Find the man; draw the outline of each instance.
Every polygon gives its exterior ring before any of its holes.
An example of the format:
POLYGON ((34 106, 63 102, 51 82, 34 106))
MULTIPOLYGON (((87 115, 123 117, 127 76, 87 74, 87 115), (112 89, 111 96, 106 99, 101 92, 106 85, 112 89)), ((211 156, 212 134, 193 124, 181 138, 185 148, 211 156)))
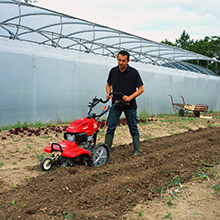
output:
POLYGON ((129 128, 130 133, 132 137, 134 148, 134 156, 140 154, 140 138, 138 129, 137 124, 138 120, 137 119, 137 106, 135 98, 144 92, 143 83, 139 74, 137 70, 133 68, 128 65, 129 61, 130 55, 127 51, 122 50, 118 54, 117 58, 118 66, 112 68, 109 73, 106 86, 106 99, 112 98, 110 94, 111 91, 124 94, 123 98, 119 95, 113 95, 112 99, 112 103, 116 103, 114 102, 121 99, 128 103, 129 101, 129 105, 122 102, 115 106, 111 109, 107 120, 108 126, 105 137, 105 143, 110 150, 111 148, 115 130, 122 112, 124 112, 126 117, 129 128))

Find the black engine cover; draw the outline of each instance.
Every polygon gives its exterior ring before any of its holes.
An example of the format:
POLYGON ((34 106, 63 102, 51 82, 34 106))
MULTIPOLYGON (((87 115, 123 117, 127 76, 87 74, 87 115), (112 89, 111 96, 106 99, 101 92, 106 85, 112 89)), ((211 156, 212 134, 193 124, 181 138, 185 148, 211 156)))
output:
POLYGON ((77 144, 84 142, 87 142, 87 134, 85 132, 81 133, 73 133, 65 132, 64 135, 64 139, 67 140, 67 134, 74 135, 75 136, 75 140, 77 144))

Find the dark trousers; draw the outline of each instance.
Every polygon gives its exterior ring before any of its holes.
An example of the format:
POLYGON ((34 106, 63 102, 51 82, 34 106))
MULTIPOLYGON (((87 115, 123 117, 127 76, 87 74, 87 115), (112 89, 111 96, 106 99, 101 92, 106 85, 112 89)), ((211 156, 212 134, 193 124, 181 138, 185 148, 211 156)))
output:
POLYGON ((106 134, 110 135, 114 135, 114 132, 118 124, 119 119, 122 113, 123 112, 124 112, 129 128, 131 136, 138 136, 139 134, 138 128, 137 125, 138 121, 137 117, 137 113, 136 109, 131 109, 133 108, 128 109, 122 108, 115 106, 110 110, 107 121, 108 123, 108 128, 106 134))

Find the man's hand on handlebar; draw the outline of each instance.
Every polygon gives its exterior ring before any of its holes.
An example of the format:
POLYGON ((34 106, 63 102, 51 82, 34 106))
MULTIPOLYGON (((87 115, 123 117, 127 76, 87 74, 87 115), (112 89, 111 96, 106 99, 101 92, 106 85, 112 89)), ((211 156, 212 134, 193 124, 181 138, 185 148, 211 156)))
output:
POLYGON ((108 94, 110 93, 106 94, 106 100, 109 100, 112 96, 111 92, 110 94, 108 94))
POLYGON ((130 101, 129 96, 124 95, 122 98, 125 102, 129 102, 130 101))

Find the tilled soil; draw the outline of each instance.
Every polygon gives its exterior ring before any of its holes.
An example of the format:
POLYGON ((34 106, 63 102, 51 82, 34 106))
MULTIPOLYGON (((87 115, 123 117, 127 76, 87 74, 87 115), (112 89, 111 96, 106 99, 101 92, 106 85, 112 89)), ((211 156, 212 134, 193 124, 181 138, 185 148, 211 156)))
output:
MULTIPOLYGON (((178 175, 182 184, 186 183, 192 179, 192 172, 196 172, 198 168, 204 168, 205 164, 220 164, 220 127, 214 128, 210 127, 205 129, 192 130, 179 134, 148 140, 141 142, 141 148, 142 154, 135 157, 131 157, 133 148, 130 144, 122 145, 113 148, 110 154, 110 161, 107 165, 100 167, 91 167, 83 166, 67 167, 55 169, 49 172, 40 173, 37 177, 26 179, 27 183, 5 191, 0 191, 0 198, 1 204, 0 215, 0 219, 118 219, 133 209, 138 203, 150 200, 157 195, 156 190, 164 186, 164 184, 178 175)), ((39 165, 37 166, 29 166, 29 171, 34 171, 39 170, 39 165)), ((0 180, 0 186, 3 187, 4 181, 0 180)))

